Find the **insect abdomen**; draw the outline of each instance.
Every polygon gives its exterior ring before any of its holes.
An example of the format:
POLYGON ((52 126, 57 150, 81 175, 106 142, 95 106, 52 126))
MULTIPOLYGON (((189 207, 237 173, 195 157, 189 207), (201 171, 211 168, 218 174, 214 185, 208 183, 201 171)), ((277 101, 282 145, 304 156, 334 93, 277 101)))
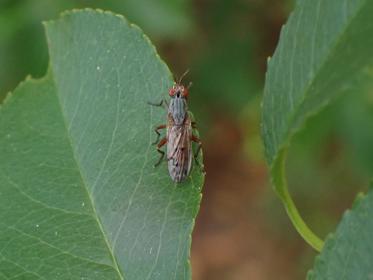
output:
POLYGON ((190 129, 185 125, 181 126, 173 126, 169 128, 168 135, 167 156, 169 173, 172 180, 176 182, 180 182, 187 178, 191 170, 192 164, 192 151, 190 139, 190 129))

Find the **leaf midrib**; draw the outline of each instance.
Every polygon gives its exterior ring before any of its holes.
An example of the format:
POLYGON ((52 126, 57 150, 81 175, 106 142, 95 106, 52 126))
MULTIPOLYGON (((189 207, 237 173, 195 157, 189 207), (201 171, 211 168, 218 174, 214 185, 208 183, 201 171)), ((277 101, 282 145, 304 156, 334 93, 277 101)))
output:
POLYGON ((58 106, 62 115, 63 123, 65 129, 68 142, 72 152, 73 159, 75 163, 83 186, 82 187, 86 193, 89 200, 90 205, 93 212, 93 216, 95 219, 100 230, 108 250, 112 259, 114 265, 113 267, 116 271, 120 279, 120 280, 124 280, 124 274, 121 270, 119 266, 113 251, 107 238, 101 222, 95 208, 93 201, 94 201, 91 196, 87 187, 88 185, 81 171, 81 168, 79 162, 76 157, 72 142, 72 138, 68 129, 67 120, 66 120, 64 112, 58 91, 57 83, 54 76, 52 68, 52 62, 51 60, 48 72, 52 73, 51 74, 52 80, 54 84, 57 100, 58 106))

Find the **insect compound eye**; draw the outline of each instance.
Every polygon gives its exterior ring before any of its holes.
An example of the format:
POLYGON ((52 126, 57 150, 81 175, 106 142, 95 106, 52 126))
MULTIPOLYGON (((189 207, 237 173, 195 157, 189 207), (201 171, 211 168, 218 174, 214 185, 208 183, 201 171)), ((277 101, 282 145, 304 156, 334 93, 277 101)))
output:
POLYGON ((169 94, 171 97, 175 95, 175 93, 176 89, 173 87, 169 90, 169 94))
POLYGON ((189 93, 187 88, 183 87, 181 91, 182 92, 182 96, 184 97, 188 97, 188 95, 189 93))

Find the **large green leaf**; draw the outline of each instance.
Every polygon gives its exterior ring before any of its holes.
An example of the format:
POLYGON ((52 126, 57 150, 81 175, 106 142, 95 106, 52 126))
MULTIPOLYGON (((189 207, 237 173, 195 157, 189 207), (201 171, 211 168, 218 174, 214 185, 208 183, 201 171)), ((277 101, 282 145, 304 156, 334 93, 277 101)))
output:
POLYGON ((353 280, 358 279, 372 279, 373 275, 373 249, 372 245, 373 229, 373 221, 372 217, 373 209, 373 189, 371 189, 365 197, 359 196, 352 209, 346 212, 342 220, 337 229, 336 233, 332 235, 326 240, 324 248, 321 254, 316 259, 315 267, 308 275, 308 279, 313 280, 332 280, 349 279, 353 280))
POLYGON ((373 1, 365 0, 332 0, 328 1, 316 0, 299 0, 293 13, 281 32, 280 40, 272 59, 269 60, 266 78, 263 105, 263 126, 262 131, 267 159, 270 165, 274 185, 277 192, 284 203, 287 211, 293 223, 303 238, 315 248, 320 250, 323 242, 317 237, 313 233, 302 220, 288 192, 284 168, 287 149, 292 137, 304 124, 311 115, 316 113, 331 100, 331 98, 344 91, 353 88, 355 79, 365 66, 372 64, 373 34, 373 22, 371 18, 373 11, 373 1))
POLYGON ((46 23, 46 27, 51 59, 51 69, 47 77, 39 81, 29 80, 24 83, 7 99, 0 112, 0 279, 190 279, 189 255, 191 235, 200 200, 200 194, 203 178, 199 169, 195 168, 187 182, 180 184, 172 183, 165 164, 156 169, 152 167, 159 157, 152 144, 155 138, 153 127, 165 121, 165 111, 148 105, 147 101, 158 101, 165 97, 172 80, 169 70, 159 58, 150 42, 137 27, 128 24, 123 17, 100 11, 85 10, 66 13, 58 21, 46 23))

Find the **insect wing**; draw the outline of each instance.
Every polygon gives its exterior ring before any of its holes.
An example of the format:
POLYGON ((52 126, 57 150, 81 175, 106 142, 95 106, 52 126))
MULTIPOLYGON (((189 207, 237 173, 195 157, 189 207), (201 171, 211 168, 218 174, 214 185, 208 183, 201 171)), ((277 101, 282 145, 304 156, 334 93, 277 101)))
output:
POLYGON ((190 139, 191 135, 191 125, 175 126, 177 125, 169 127, 168 133, 167 156, 169 173, 172 179, 176 182, 180 182, 187 178, 189 174, 191 169, 193 156, 192 152, 192 148, 190 139))

